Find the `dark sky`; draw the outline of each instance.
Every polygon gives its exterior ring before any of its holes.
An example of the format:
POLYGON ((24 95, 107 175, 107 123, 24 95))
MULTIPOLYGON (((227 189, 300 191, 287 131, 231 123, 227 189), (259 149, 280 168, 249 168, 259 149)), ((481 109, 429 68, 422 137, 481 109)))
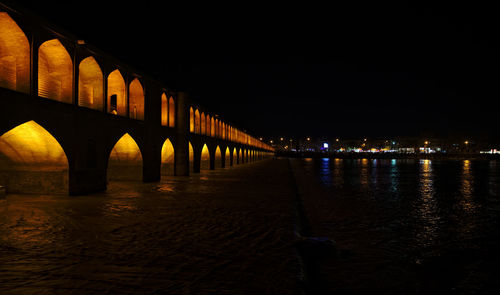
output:
POLYGON ((500 99, 498 88, 500 47, 497 29, 500 25, 493 7, 452 4, 448 6, 378 5, 367 6, 361 2, 340 6, 323 6, 306 2, 295 5, 272 6, 258 3, 216 5, 212 3, 202 6, 182 7, 171 2, 119 2, 111 7, 105 2, 90 1, 80 8, 70 1, 39 1, 35 3, 16 1, 48 20, 134 67, 176 88, 189 90, 199 103, 219 113, 229 121, 257 136, 331 136, 350 137, 433 136, 484 137, 499 138, 496 101, 500 99))

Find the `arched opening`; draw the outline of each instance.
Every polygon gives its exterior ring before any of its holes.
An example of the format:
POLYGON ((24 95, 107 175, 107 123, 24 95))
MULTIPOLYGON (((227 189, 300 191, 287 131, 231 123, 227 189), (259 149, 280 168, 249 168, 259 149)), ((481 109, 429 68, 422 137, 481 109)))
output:
POLYGON ((230 159, 230 151, 229 147, 227 147, 225 153, 225 167, 227 168, 231 166, 230 159))
POLYGON ((222 168, 222 157, 221 150, 218 145, 216 148, 215 155, 215 159, 214 157, 215 163, 215 168, 222 168))
POLYGON ((236 148, 234 148, 233 151, 233 157, 231 165, 234 166, 234 165, 239 163, 238 160, 238 153, 236 148))
POLYGON ((143 88, 139 80, 136 78, 129 84, 129 117, 133 119, 144 120, 144 93, 143 88))
POLYGON ((213 116, 211 119, 211 136, 214 137, 215 137, 215 121, 213 116))
POLYGON ((26 36, 14 20, 5 12, 0 12, 0 87, 6 88, 20 92, 29 93, 30 89, 30 45, 26 36))
POLYGON ((190 132, 193 133, 195 132, 195 127, 194 112, 192 107, 190 107, 190 132))
POLYGON ((206 170, 210 169, 210 154, 208 148, 206 144, 204 144, 202 149, 201 156, 200 170, 206 170))
POLYGON ((108 84, 107 91, 108 95, 107 102, 107 107, 108 113, 121 116, 126 116, 126 103, 125 90, 126 90, 125 86, 125 82, 119 70, 117 69, 112 72, 108 77, 108 84))
POLYGON ((237 163, 242 164, 245 162, 243 157, 243 153, 242 149, 239 149, 238 158, 239 162, 237 163))
POLYGON ((132 137, 127 132, 117 141, 110 154, 107 169, 107 177, 109 181, 120 180, 132 181, 135 180, 142 180, 143 171, 142 162, 142 155, 138 145, 132 137))
POLYGON ((171 127, 175 127, 175 103, 173 97, 170 97, 169 102, 169 108, 168 106, 169 111, 168 122, 169 120, 168 126, 171 127))
POLYGON ((198 108, 195 112, 195 133, 200 134, 201 129, 200 122, 200 114, 198 110, 198 108))
POLYGON ((164 92, 161 96, 161 125, 164 126, 168 126, 168 104, 167 97, 164 92))
POLYGON ((200 122, 201 128, 200 133, 203 135, 207 134, 206 133, 206 121, 205 114, 202 112, 200 116, 200 122))
POLYGON ((189 141, 189 154, 188 158, 189 162, 189 168, 190 172, 194 171, 194 150, 192 145, 189 141))
POLYGON ((211 135, 211 128, 210 121, 211 123, 210 117, 207 113, 206 118, 206 135, 209 136, 211 135))
POLYGON ((39 48, 38 53, 38 94, 39 96, 67 103, 72 103, 73 71, 73 64, 70 56, 65 48, 58 39, 55 39, 44 42, 39 48))
POLYGON ((32 120, 16 127, 5 133, 0 138, 0 185, 5 186, 8 193, 66 194, 69 192, 68 171, 69 167, 67 158, 65 153, 58 141, 45 129, 32 120))
POLYGON ((161 154, 161 175, 170 175, 168 176, 174 175, 174 148, 170 140, 168 139, 167 138, 162 147, 161 154))
POLYGON ((94 57, 90 56, 81 61, 79 66, 78 99, 79 106, 81 106, 97 110, 103 110, 103 75, 101 69, 96 61, 94 57))

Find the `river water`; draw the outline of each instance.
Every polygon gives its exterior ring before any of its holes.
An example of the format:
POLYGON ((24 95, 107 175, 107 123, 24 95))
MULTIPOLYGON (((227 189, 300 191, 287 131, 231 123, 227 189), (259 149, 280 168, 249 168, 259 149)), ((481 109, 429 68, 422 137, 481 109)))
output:
POLYGON ((319 259, 318 266, 324 293, 347 294, 498 294, 500 277, 500 163, 496 161, 392 159, 291 159, 291 164, 307 214, 312 235, 327 237, 336 241, 339 255, 319 259))
POLYGON ((105 193, 74 197, 50 195, 8 195, 5 200, 0 200, 0 294, 297 294, 300 269, 293 247, 293 191, 290 187, 292 180, 286 160, 267 160, 224 169, 207 171, 187 177, 165 177, 158 183, 124 182, 111 183, 105 193))
POLYGON ((158 183, 124 182, 109 183, 108 192, 76 197, 49 195, 9 195, 0 202, 0 294, 301 294, 303 274, 314 285, 314 294, 496 294, 500 287, 500 163, 493 161, 326 159, 278 159, 251 163, 230 168, 207 171, 188 177, 165 177, 158 183), (293 231, 298 228, 306 229, 301 234, 329 238, 337 243, 337 251, 311 247, 303 258, 296 255, 297 238, 293 231), (297 218, 297 204, 303 204, 303 218, 297 218))

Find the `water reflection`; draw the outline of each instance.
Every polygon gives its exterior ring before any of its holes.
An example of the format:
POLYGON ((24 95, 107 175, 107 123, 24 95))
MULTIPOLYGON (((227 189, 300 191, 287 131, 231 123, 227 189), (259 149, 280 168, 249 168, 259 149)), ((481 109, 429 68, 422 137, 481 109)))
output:
POLYGON ((361 187, 362 190, 366 190, 369 188, 368 165, 369 164, 368 159, 361 159, 360 162, 361 163, 360 176, 359 174, 361 187))
POLYGON ((392 159, 391 161, 390 170, 390 191, 393 193, 397 193, 398 191, 399 186, 399 182, 398 178, 399 172, 396 159, 392 159))
POLYGON ((333 166, 332 177, 333 185, 337 187, 342 187, 344 183, 344 177, 343 160, 338 158, 335 158, 333 162, 333 166))
POLYGON ((463 210, 467 212, 472 213, 477 209, 476 205, 473 199, 473 190, 474 180, 473 176, 471 172, 471 164, 470 160, 464 160, 463 162, 462 173, 460 193, 461 193, 461 199, 459 203, 463 210))
POLYGON ((438 204, 435 195, 435 191, 433 177, 434 178, 431 160, 420 160, 420 169, 418 195, 414 202, 415 212, 417 219, 417 224, 415 230, 417 243, 422 246, 429 246, 438 236, 440 217, 438 213, 438 204))

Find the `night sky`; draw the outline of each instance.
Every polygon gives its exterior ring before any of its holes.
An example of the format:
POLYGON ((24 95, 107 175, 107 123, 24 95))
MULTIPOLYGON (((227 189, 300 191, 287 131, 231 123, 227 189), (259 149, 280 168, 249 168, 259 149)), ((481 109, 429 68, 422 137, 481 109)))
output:
POLYGON ((347 138, 372 137, 426 136, 498 140, 498 108, 493 104, 500 99, 498 87, 500 43, 496 29, 500 25, 493 7, 459 6, 366 5, 360 2, 342 6, 296 5, 273 6, 251 2, 242 4, 181 7, 173 2, 119 2, 114 6, 108 6, 108 2, 87 1, 84 6, 76 8, 74 2, 40 1, 30 4, 26 1, 16 1, 45 19, 173 88, 190 91, 194 99, 207 108, 220 114, 230 122, 256 136, 331 136, 347 138))

